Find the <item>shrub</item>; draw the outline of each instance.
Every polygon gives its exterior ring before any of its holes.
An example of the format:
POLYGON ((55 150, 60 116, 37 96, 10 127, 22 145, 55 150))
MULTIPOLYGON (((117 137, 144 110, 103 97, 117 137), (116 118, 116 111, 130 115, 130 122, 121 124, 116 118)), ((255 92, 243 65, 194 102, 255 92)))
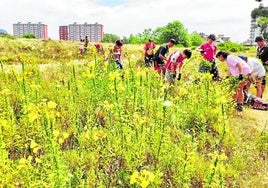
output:
POLYGON ((233 52, 244 51, 245 51, 245 47, 241 44, 236 43, 229 41, 228 42, 224 42, 220 43, 217 45, 219 50, 225 50, 233 52))
POLYGON ((24 38, 36 38, 33 34, 29 33, 27 34, 25 34, 21 37, 24 38))

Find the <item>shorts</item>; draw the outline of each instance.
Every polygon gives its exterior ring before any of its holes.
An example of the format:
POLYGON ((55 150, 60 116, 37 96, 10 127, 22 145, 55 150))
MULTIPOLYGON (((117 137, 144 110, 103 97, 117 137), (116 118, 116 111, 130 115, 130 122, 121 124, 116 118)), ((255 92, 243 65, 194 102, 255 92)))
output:
POLYGON ((265 76, 261 77, 258 77, 248 76, 248 81, 253 84, 257 84, 256 85, 260 83, 261 83, 262 86, 265 86, 266 84, 266 77, 265 76))
POLYGON ((163 61, 160 63, 156 61, 154 61, 154 70, 158 71, 165 70, 165 65, 163 61))
MULTIPOLYGON (((166 70, 165 75, 165 80, 168 82, 172 82, 173 83, 175 79, 171 73, 171 71, 170 70, 166 70)), ((176 74, 175 73, 175 75, 176 75, 176 74)))

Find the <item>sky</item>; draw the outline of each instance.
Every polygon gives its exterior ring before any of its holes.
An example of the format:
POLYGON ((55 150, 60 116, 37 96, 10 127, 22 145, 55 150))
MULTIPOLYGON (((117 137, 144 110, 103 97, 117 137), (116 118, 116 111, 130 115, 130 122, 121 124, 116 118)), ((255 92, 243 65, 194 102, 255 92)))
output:
MULTIPOLYGON (((231 41, 240 42, 246 41, 249 37, 250 25, 250 17, 251 11, 259 6, 259 3, 254 0, 41 0, 1 0, 0 15, 0 29, 6 30, 9 34, 13 34, 13 24, 20 22, 25 23, 29 22, 34 23, 42 22, 44 24, 48 25, 48 36, 52 39, 59 39, 59 26, 72 24, 76 21, 78 25, 86 23, 91 24, 98 23, 104 25, 104 33, 114 34, 121 37, 125 36, 128 37, 132 34, 142 33, 146 29, 154 29, 165 26, 169 23, 175 21, 180 21, 190 34, 195 31, 207 34, 213 33, 217 35, 222 34, 227 37, 231 37, 231 41)), ((268 0, 263 0, 264 7, 268 5, 268 0)))

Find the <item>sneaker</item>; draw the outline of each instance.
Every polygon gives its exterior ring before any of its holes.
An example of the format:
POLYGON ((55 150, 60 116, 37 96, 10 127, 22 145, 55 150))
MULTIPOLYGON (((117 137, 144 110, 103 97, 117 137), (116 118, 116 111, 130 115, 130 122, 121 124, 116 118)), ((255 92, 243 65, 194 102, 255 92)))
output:
POLYGON ((236 109, 238 112, 242 112, 243 110, 243 105, 241 104, 237 104, 236 109))

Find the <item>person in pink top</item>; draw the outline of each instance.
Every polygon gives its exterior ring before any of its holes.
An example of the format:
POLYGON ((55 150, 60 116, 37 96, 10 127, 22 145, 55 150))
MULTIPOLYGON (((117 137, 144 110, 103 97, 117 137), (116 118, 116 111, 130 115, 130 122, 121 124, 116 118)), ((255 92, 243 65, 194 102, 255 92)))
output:
POLYGON ((121 59, 122 49, 123 44, 123 40, 117 39, 119 40, 116 40, 113 51, 114 56, 116 64, 117 64, 117 68, 119 69, 123 69, 123 63, 121 59))
POLYGON ((232 76, 237 77, 237 78, 239 82, 238 87, 234 96, 233 97, 234 99, 237 103, 236 110, 239 111, 243 111, 244 94, 243 90, 245 86, 246 87, 248 77, 251 73, 252 71, 249 65, 242 59, 236 56, 232 55, 231 55, 227 52, 223 51, 219 51, 216 55, 219 61, 226 62, 228 69, 229 69, 228 76, 232 76))
POLYGON ((215 57, 217 49, 216 44, 215 46, 214 42, 216 39, 215 35, 214 34, 210 34, 207 39, 207 42, 204 43, 200 45, 197 49, 201 54, 203 56, 204 60, 209 62, 210 63, 211 63, 210 67, 205 66, 203 65, 205 64, 201 63, 199 68, 199 72, 210 72, 213 76, 213 80, 217 80, 219 77, 219 72, 217 66, 216 67, 215 57))
POLYGON ((174 83, 176 76, 177 75, 178 75, 177 79, 180 80, 181 78, 181 72, 184 62, 184 61, 186 58, 189 59, 191 57, 192 53, 189 49, 186 49, 181 52, 179 51, 174 51, 169 57, 165 65, 165 70, 166 68, 165 74, 165 78, 169 83, 174 84, 174 83))

